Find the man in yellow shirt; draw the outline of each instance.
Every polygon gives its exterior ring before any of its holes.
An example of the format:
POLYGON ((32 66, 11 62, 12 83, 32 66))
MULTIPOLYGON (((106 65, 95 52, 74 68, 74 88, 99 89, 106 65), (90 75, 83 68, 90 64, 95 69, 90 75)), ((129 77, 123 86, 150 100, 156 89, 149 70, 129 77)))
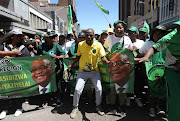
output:
POLYGON ((98 67, 98 57, 100 57, 103 62, 109 65, 115 65, 114 62, 108 61, 106 57, 105 56, 105 51, 101 43, 97 42, 94 41, 94 30, 92 29, 88 29, 86 30, 85 41, 79 43, 78 48, 77 55, 73 63, 69 67, 70 70, 74 65, 75 63, 79 61, 79 69, 78 74, 76 78, 77 81, 76 84, 73 100, 73 107, 74 107, 70 115, 71 118, 75 118, 77 113, 78 113, 78 107, 80 96, 83 90, 85 84, 88 78, 90 78, 95 88, 96 92, 96 109, 99 115, 104 115, 104 113, 101 108, 100 106, 102 98, 102 93, 101 78, 100 73, 98 67))

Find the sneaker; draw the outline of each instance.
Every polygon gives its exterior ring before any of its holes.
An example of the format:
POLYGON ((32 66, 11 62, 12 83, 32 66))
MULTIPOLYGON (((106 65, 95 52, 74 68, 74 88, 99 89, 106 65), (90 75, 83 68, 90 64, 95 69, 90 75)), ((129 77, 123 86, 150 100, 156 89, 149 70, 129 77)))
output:
POLYGON ((78 112, 79 111, 78 108, 74 108, 70 114, 70 118, 74 119, 76 116, 76 115, 78 112))
POLYGON ((6 117, 7 111, 3 110, 0 115, 0 119, 4 119, 6 117))
POLYGON ((115 105, 111 105, 111 111, 113 114, 117 114, 116 106, 115 105))
POLYGON ((56 114, 58 112, 58 108, 56 107, 50 111, 54 114, 56 114))
POLYGON ((101 107, 102 106, 98 106, 96 107, 96 111, 97 111, 99 115, 103 116, 105 114, 101 107))
POLYGON ((136 102, 139 107, 143 107, 143 105, 141 101, 137 98, 135 100, 136 102))
POLYGON ((24 101, 25 104, 29 104, 28 98, 25 98, 25 103, 24 101))
POLYGON ((40 109, 44 109, 43 105, 41 103, 38 108, 37 106, 37 109, 42 110, 40 109))
POLYGON ((127 112, 127 109, 125 105, 121 106, 119 109, 121 114, 125 116, 126 116, 127 112))
POLYGON ((126 106, 130 106, 130 100, 131 102, 130 98, 127 98, 126 101, 126 106))
POLYGON ((161 110, 159 106, 156 106, 156 114, 159 114, 161 110))
POLYGON ((22 114, 22 110, 21 109, 17 109, 14 115, 16 117, 22 114))
POLYGON ((155 117, 156 116, 155 113, 155 109, 154 108, 150 108, 150 112, 149 113, 150 117, 155 117))
POLYGON ((23 102, 26 104, 29 104, 29 102, 27 101, 23 102))

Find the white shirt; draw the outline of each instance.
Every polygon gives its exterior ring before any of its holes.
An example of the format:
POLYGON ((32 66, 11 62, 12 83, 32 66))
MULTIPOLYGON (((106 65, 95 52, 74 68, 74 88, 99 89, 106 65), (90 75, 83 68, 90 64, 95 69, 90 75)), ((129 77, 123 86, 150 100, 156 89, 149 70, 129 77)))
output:
POLYGON ((72 41, 67 41, 64 45, 60 45, 62 48, 63 49, 66 51, 66 54, 69 52, 70 48, 74 43, 75 45, 75 40, 70 40, 72 41))
POLYGON ((147 50, 155 44, 153 41, 148 41, 144 42, 143 46, 139 49, 139 53, 142 54, 146 53, 147 50))
POLYGON ((126 92, 127 86, 128 81, 123 87, 121 87, 115 83, 115 89, 117 94, 119 94, 120 93, 118 89, 121 88, 125 88, 122 93, 126 92))
POLYGON ((44 94, 43 93, 42 89, 44 88, 48 89, 44 92, 47 93, 48 92, 51 84, 50 83, 45 87, 43 87, 39 85, 39 90, 40 94, 44 94))
POLYGON ((135 46, 138 50, 139 49, 143 46, 144 42, 143 40, 137 39, 136 38, 136 42, 132 43, 131 46, 135 46))
POLYGON ((119 43, 117 42, 123 43, 123 39, 124 37, 124 44, 123 48, 127 48, 130 47, 131 43, 132 43, 130 38, 129 37, 124 35, 123 37, 116 37, 113 33, 113 35, 109 35, 105 41, 104 46, 104 47, 110 51, 111 53, 111 49, 114 44, 119 43))

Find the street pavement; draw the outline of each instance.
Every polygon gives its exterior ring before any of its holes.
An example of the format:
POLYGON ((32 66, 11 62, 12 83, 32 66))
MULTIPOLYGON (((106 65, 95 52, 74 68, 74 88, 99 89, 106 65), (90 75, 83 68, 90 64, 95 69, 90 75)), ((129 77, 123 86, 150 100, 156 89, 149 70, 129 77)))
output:
POLYGON ((63 104, 62 106, 58 108, 58 112, 55 114, 51 113, 51 109, 52 111, 54 108, 54 106, 52 106, 44 105, 44 109, 37 109, 37 106, 23 103, 23 107, 24 111, 20 116, 16 117, 15 118, 13 114, 9 114, 2 120, 5 121, 82 121, 80 120, 85 121, 167 121, 164 114, 158 114, 155 118, 151 118, 148 113, 149 113, 148 107, 147 106, 139 107, 132 101, 131 105, 127 110, 128 112, 126 116, 124 116, 119 113, 115 115, 113 115, 110 111, 106 111, 106 114, 103 116, 98 115, 95 110, 95 105, 94 101, 92 101, 89 103, 88 104, 88 99, 84 97, 81 97, 79 108, 80 111, 78 113, 76 118, 75 119, 71 119, 70 117, 70 113, 72 109, 72 97, 68 96, 66 96, 63 100, 63 104))

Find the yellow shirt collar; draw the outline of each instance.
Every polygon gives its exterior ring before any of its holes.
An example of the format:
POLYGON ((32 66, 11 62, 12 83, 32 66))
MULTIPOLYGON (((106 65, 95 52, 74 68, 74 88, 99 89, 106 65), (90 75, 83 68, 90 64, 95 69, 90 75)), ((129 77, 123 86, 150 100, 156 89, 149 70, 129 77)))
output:
POLYGON ((94 39, 92 45, 91 46, 87 44, 85 39, 85 43, 86 47, 90 46, 90 47, 94 47, 95 45, 94 39))

